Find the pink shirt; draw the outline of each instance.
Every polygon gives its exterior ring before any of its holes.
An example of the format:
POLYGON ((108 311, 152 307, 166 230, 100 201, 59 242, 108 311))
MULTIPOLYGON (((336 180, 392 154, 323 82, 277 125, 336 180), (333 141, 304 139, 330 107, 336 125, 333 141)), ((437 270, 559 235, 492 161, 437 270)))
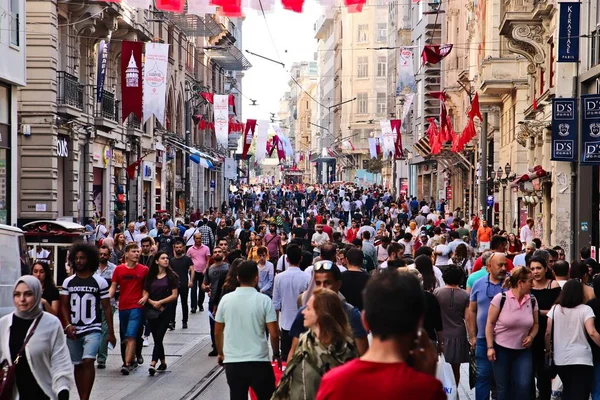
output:
POLYGON ((191 258, 194 266, 194 271, 200 273, 204 273, 207 267, 207 257, 210 256, 210 250, 207 245, 202 244, 200 247, 192 246, 187 251, 187 256, 191 258))
MULTIPOLYGON (((533 316, 531 296, 528 294, 524 295, 520 303, 510 289, 506 292, 506 298, 505 303, 500 313, 494 329, 495 335, 495 343, 503 347, 519 350, 524 349, 522 345, 522 341, 529 333, 534 322, 533 316)), ((492 299, 491 304, 499 309, 502 298, 501 292, 492 299)), ((536 300, 535 305, 535 312, 538 312, 538 305, 536 300)))

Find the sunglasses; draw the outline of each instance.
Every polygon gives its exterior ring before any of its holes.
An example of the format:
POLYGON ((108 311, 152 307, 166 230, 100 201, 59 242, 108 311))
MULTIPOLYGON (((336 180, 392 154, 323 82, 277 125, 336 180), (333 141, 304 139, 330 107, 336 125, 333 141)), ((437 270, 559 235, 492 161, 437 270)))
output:
POLYGON ((314 264, 314 271, 324 270, 327 271, 331 270, 333 266, 334 265, 332 261, 326 260, 322 260, 324 261, 318 261, 318 262, 314 264))

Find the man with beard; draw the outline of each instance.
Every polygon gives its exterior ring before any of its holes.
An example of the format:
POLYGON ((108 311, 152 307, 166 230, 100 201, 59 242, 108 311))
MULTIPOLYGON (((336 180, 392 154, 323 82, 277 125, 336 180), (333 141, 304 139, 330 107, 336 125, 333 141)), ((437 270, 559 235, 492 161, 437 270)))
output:
MULTIPOLYGON (((191 288, 195 273, 192 260, 185 253, 185 243, 180 239, 176 239, 173 246, 174 252, 174 256, 170 261, 170 265, 173 270, 179 277, 179 284, 178 297, 181 297, 182 305, 182 329, 187 329, 188 313, 188 300, 189 288, 191 288)), ((178 300, 177 299, 171 304, 172 310, 172 315, 169 328, 173 330, 176 324, 175 320, 176 314, 176 309, 178 300)))
POLYGON ((209 313, 210 333, 212 344, 212 350, 208 355, 215 358, 218 354, 216 347, 214 333, 214 328, 215 324, 214 317, 215 308, 214 303, 216 297, 219 280, 225 277, 229 269, 229 264, 224 262, 224 254, 221 247, 216 247, 213 252, 213 257, 214 263, 209 267, 204 276, 204 281, 201 288, 206 292, 208 292, 209 298, 209 313))
POLYGON ((125 248, 125 263, 118 265, 115 269, 110 289, 110 297, 114 298, 117 289, 120 285, 119 308, 120 331, 121 341, 121 351, 124 362, 120 372, 124 375, 128 375, 142 359, 139 356, 136 364, 136 342, 140 335, 141 329, 144 322, 144 305, 147 299, 143 297, 143 287, 144 281, 149 272, 149 268, 139 263, 140 249, 136 242, 128 244, 125 248))
MULTIPOLYGON (((95 273, 99 264, 99 258, 98 251, 94 246, 86 244, 75 244, 70 248, 69 263, 74 269, 75 273, 63 282, 60 299, 62 310, 60 314, 67 338, 67 342, 72 362, 75 367, 75 379, 80 398, 84 400, 89 400, 95 378, 94 362, 97 356, 102 336, 102 325, 101 306, 105 315, 112 315, 109 297, 108 284, 105 279, 95 273)), ((116 344, 112 317, 106 320, 108 327, 108 340, 112 345, 116 344)))
POLYGON ((171 233, 171 228, 165 224, 162 229, 162 233, 157 236, 156 239, 157 246, 159 251, 164 251, 169 255, 169 259, 173 257, 173 243, 175 239, 171 233))

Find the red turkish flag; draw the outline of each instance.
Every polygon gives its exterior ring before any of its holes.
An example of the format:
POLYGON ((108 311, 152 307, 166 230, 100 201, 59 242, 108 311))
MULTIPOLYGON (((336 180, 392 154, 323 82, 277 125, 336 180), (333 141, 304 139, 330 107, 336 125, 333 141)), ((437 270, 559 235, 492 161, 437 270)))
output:
POLYGON ((301 13, 303 9, 304 0, 282 0, 282 4, 283 8, 292 11, 299 13, 301 13))
POLYGON ((471 108, 469 112, 468 113, 469 118, 472 119, 477 116, 482 122, 484 120, 480 111, 479 99, 478 98, 478 93, 475 93, 475 94, 471 102, 471 108))
POLYGON ((209 4, 220 7, 220 14, 229 17, 241 17, 242 15, 241 0, 211 0, 209 4))
POLYGON ((214 102, 214 95, 213 93, 201 92, 200 95, 204 100, 211 104, 215 103, 214 102))
POLYGON ((451 51, 454 45, 451 44, 444 44, 440 45, 425 45, 421 56, 422 56, 423 63, 436 64, 446 57, 451 51))
POLYGON ((357 13, 361 12, 363 7, 366 3, 366 0, 345 0, 345 4, 347 8, 348 13, 357 13))
POLYGON ((430 92, 426 93, 426 96, 438 99, 442 101, 446 101, 447 99, 447 97, 445 91, 433 91, 435 92, 430 92))
POLYGON ((163 11, 178 13, 183 13, 184 6, 185 4, 185 0, 156 0, 156 8, 163 11))
POLYGON ((438 129, 434 118, 429 118, 428 120, 430 124, 426 132, 426 134, 430 143, 431 144, 433 140, 433 137, 438 134, 438 129))
POLYGON ((242 159, 245 159, 247 155, 249 149, 252 143, 252 141, 254 137, 254 133, 257 121, 252 119, 248 119, 246 122, 244 133, 242 159))

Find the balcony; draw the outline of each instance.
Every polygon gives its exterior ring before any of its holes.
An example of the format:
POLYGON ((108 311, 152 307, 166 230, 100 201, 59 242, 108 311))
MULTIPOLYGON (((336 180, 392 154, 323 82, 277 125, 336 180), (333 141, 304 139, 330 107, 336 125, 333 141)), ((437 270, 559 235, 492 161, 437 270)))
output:
POLYGON ((482 62, 481 69, 481 89, 483 94, 490 95, 503 95, 512 93, 518 87, 527 86, 528 82, 527 73, 527 64, 524 60, 520 61, 514 58, 488 58, 482 62))
POLYGON ((58 88, 57 95, 57 113, 68 118, 79 118, 83 109, 83 85, 80 84, 77 77, 71 75, 64 71, 57 71, 57 84, 58 88))
POLYGON ((141 136, 143 132, 143 128, 141 122, 137 116, 137 115, 133 114, 130 114, 125 123, 127 131, 127 134, 130 135, 141 136))
POLYGON ((118 102, 115 98, 114 93, 104 90, 102 96, 101 102, 97 102, 96 90, 94 98, 95 103, 94 110, 94 114, 95 124, 99 129, 109 131, 115 129, 118 124, 118 102))

